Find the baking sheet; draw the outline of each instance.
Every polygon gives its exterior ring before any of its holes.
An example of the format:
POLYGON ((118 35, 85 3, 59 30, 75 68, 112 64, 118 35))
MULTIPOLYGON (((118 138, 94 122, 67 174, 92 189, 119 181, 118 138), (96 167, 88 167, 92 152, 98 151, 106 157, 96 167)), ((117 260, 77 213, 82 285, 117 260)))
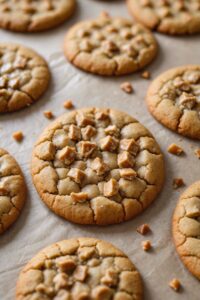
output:
MULTIPOLYGON (((111 242, 125 252, 135 264, 141 273, 144 281, 145 299, 150 300, 186 299, 195 300, 199 299, 199 282, 185 268, 179 259, 172 241, 171 230, 171 220, 173 211, 180 193, 183 189, 176 191, 172 190, 172 178, 177 177, 183 177, 187 186, 200 178, 200 163, 194 154, 194 148, 199 147, 199 143, 179 136, 158 124, 147 111, 144 100, 149 81, 140 78, 139 73, 132 75, 116 78, 105 78, 85 73, 72 66, 65 60, 62 50, 63 37, 67 29, 77 21, 95 17, 104 9, 114 15, 130 16, 123 1, 79 0, 76 13, 69 21, 57 28, 44 33, 32 34, 18 34, 0 30, 1 41, 9 41, 21 43, 33 48, 43 55, 48 60, 52 74, 52 80, 48 91, 41 100, 31 107, 16 113, 0 116, 0 146, 6 149, 16 158, 23 170, 28 188, 28 195, 25 207, 19 219, 10 230, 0 237, 0 300, 7 300, 14 299, 16 281, 20 270, 28 260, 44 247, 62 239, 84 236, 100 238, 111 242), (152 205, 143 213, 134 220, 121 224, 107 227, 83 226, 72 224, 58 217, 45 206, 40 199, 32 183, 29 166, 33 145, 38 136, 49 122, 43 115, 43 111, 52 110, 56 117, 64 113, 63 102, 68 98, 72 99, 77 108, 88 106, 106 106, 122 110, 134 116, 154 134, 165 155, 166 171, 166 181, 163 191, 152 205), (168 145, 174 141, 184 148, 186 155, 179 158, 168 154, 166 150, 168 145), (177 294, 169 288, 168 283, 174 276, 182 282, 183 288, 181 295, 177 294), (148 223, 152 229, 152 234, 146 237, 139 235, 136 231, 137 226, 144 223, 148 223), (125 94, 119 87, 121 82, 132 81, 135 91, 133 95, 125 94), (22 130, 26 136, 21 145, 12 140, 12 133, 17 130, 22 130), (150 239, 153 244, 153 252, 145 253, 140 246, 143 239, 150 239)), ((158 58, 146 69, 151 71, 153 78, 169 68, 188 63, 199 63, 200 35, 189 37, 172 37, 156 34, 160 46, 158 58)))

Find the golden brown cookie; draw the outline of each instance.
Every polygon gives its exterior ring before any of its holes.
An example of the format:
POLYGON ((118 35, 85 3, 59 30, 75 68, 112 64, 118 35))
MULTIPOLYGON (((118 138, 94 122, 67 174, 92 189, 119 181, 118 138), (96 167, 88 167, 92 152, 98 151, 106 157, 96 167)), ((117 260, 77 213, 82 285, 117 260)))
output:
POLYGON ((70 17, 74 10, 75 6, 75 0, 0 0, 0 27, 6 29, 14 31, 25 32, 34 32, 46 30, 56 26, 60 24, 70 17))
POLYGON ((69 61, 77 67, 89 72, 101 75, 120 75, 132 73, 142 68, 151 62, 157 53, 157 43, 151 32, 141 25, 119 17, 113 18, 106 15, 101 15, 100 17, 94 20, 89 20, 78 23, 69 30, 65 38, 64 47, 64 52, 69 61))
POLYGON ((197 139, 200 139, 200 65, 185 65, 187 66, 178 67, 168 70, 155 79, 150 86, 146 97, 148 109, 156 119, 164 125, 174 131, 186 136, 197 139))
POLYGON ((196 33, 200 32, 200 1, 198 0, 142 0, 127 0, 127 4, 130 11, 134 18, 149 28, 154 29, 160 32, 170 34, 189 34, 196 33))
POLYGON ((16 294, 16 300, 48 300, 52 299, 57 300, 143 300, 143 291, 141 278, 135 267, 125 254, 108 242, 91 238, 77 238, 58 242, 40 251, 24 268, 21 272, 18 280, 16 294))
POLYGON ((164 174, 163 157, 157 143, 149 131, 136 120, 125 113, 111 109, 88 108, 73 111, 60 117, 44 130, 34 148, 32 160, 32 171, 33 181, 40 196, 50 209, 66 219, 76 223, 105 225, 123 222, 132 218, 144 210, 156 197, 162 187, 164 174))
POLYGON ((23 207, 25 201, 26 195, 26 188, 23 176, 21 170, 19 166, 15 160, 8 152, 1 148, 0 149, 0 235, 9 227, 13 224, 18 217, 23 207))
POLYGON ((173 228, 172 226, 174 240, 177 251, 181 259, 190 272, 200 280, 200 180, 190 186, 181 196, 176 207, 173 218, 173 228))
POLYGON ((10 43, 0 43, 0 113, 16 111, 30 105, 39 99, 39 98, 46 90, 49 82, 50 76, 49 70, 46 61, 42 57, 32 50, 21 45, 14 44, 10 43))

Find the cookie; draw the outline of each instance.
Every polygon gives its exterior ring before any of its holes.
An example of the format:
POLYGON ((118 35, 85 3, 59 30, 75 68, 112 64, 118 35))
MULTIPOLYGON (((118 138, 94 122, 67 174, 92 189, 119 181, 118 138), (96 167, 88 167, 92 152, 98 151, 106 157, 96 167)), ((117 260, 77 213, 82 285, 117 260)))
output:
POLYGON ((21 170, 19 166, 15 160, 8 152, 1 148, 0 149, 0 235, 8 228, 13 224, 18 217, 23 207, 25 201, 26 195, 26 189, 24 179, 21 170))
POLYGON ((120 75, 132 73, 142 68, 151 62, 154 58, 157 52, 157 43, 151 32, 139 24, 134 23, 128 20, 116 17, 117 18, 112 18, 106 15, 101 15, 100 17, 94 20, 84 21, 77 24, 70 29, 65 37, 64 50, 65 55, 70 62, 77 67, 85 71, 101 75, 120 75))
POLYGON ((181 259, 189 271, 200 280, 200 180, 190 186, 181 196, 176 207, 173 218, 173 236, 176 248, 177 251, 181 259))
POLYGON ((24 268, 20 273, 16 291, 16 300, 41 300, 43 299, 48 300, 52 299, 57 300, 136 300, 141 300, 143 297, 143 289, 140 275, 132 263, 125 254, 108 242, 91 238, 79 238, 77 239, 63 240, 48 247, 39 252, 24 268))
POLYGON ((21 1, 13 0, 0 0, 0 27, 6 29, 13 31, 24 32, 36 32, 41 31, 55 27, 63 22, 69 18, 73 12, 75 7, 75 0, 19 0, 21 1))
POLYGON ((30 105, 40 98, 47 88, 49 82, 50 76, 49 70, 46 62, 42 57, 32 50, 23 46, 15 44, 9 43, 0 43, 0 113, 16 111, 30 105))
POLYGON ((187 65, 169 70, 161 75, 153 81, 149 88, 146 99, 149 110, 156 119, 171 130, 188 137, 196 139, 200 139, 200 65, 187 65))
POLYGON ((191 1, 183 0, 127 0, 127 4, 130 11, 134 18, 149 28, 154 29, 160 32, 168 34, 185 34, 200 33, 200 4, 199 0, 189 0, 191 1))
POLYGON ((92 224, 105 225, 123 222, 132 218, 144 210, 155 198, 162 187, 164 174, 163 158, 158 145, 149 131, 136 120, 125 113, 109 109, 88 108, 73 111, 58 118, 42 133, 34 148, 32 160, 32 171, 33 181, 40 196, 50 209, 60 216, 70 221, 81 224, 92 224))

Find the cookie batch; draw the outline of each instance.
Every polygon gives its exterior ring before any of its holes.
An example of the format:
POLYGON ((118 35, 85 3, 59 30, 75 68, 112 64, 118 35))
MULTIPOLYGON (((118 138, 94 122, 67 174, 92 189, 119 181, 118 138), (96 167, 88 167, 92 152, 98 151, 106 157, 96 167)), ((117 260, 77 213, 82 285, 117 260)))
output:
MULTIPOLYGON (((165 172, 164 156, 156 139, 147 128, 132 116, 124 112, 112 109, 112 98, 109 107, 101 108, 94 106, 75 109, 71 100, 65 101, 64 107, 70 111, 52 121, 54 115, 51 109, 42 113, 50 121, 50 125, 45 128, 32 147, 31 169, 32 181, 39 197, 53 213, 52 217, 60 216, 66 222, 77 223, 80 229, 85 225, 105 226, 121 223, 133 219, 140 214, 157 199, 164 186, 165 172)), ((71 17, 72 22, 63 38, 63 52, 66 64, 70 63, 75 72, 87 72, 98 79, 103 75, 108 81, 112 77, 136 73, 141 70, 141 77, 146 80, 151 78, 151 73, 143 68, 154 62, 160 47, 152 30, 169 35, 185 35, 200 33, 200 0, 127 0, 126 5, 134 20, 109 15, 106 11, 96 18, 73 22, 73 15, 77 5, 75 0, 0 0, 0 29, 29 35, 38 32, 45 35, 45 31, 55 28, 65 22, 71 17)), ((134 265, 124 253, 113 245, 97 238, 81 237, 57 241, 34 256, 20 272, 16 287, 16 300, 143 300, 144 296, 142 278, 134 265)), ((200 65, 189 64, 166 70, 149 84, 145 101, 150 114, 163 125, 163 130, 167 131, 166 127, 185 137, 200 141, 200 65)), ((49 62, 36 51, 22 45, 8 41, 0 43, 0 114, 9 115, 19 110, 26 109, 40 99, 48 89, 51 76, 49 62)), ((200 280, 200 180, 189 186, 174 205, 174 212, 172 220, 172 236, 178 255, 190 273, 200 280)), ((25 181, 22 170, 14 158, 7 150, 0 148, 0 234, 4 234, 20 215, 27 197, 28 185, 25 181)), ((174 142, 168 149, 169 155, 184 156, 184 150, 174 142)), ((130 94, 134 93, 134 87, 126 80, 121 86, 122 93, 130 94)), ((181 283, 177 277, 168 282, 173 291, 180 291, 181 283)), ((152 231, 148 223, 137 227, 138 234, 145 235, 152 231)), ((151 252, 153 246, 150 239, 142 241, 141 248, 146 252, 151 252)), ((22 131, 17 131, 12 134, 16 143, 26 142, 22 131)), ((173 178, 173 188, 177 189, 185 185, 182 178, 173 178)), ((200 159, 200 149, 195 149, 195 155, 200 159)))

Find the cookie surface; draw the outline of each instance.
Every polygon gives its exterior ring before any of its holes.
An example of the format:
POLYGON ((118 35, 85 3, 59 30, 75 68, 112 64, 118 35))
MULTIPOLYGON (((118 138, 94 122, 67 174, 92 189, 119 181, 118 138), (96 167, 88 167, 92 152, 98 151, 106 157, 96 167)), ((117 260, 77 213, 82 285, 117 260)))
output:
POLYGON ((162 187, 164 174, 163 158, 158 145, 149 131, 136 120, 125 113, 109 109, 88 108, 77 110, 62 116, 53 122, 41 135, 34 148, 32 162, 32 175, 35 186, 40 196, 47 206, 57 214, 70 221, 82 224, 92 224, 105 225, 123 222, 132 218, 144 210, 155 198, 162 187))
POLYGON ((50 76, 49 70, 46 62, 42 57, 32 50, 23 46, 15 44, 9 43, 0 43, 0 113, 16 111, 30 105, 36 101, 46 90, 49 82, 50 76))
POLYGON ((151 83, 146 97, 148 109, 157 120, 170 129, 183 135, 191 138, 200 139, 200 65, 186 65, 188 66, 179 67, 172 69, 162 74, 151 83))
POLYGON ((181 196, 174 213, 173 220, 173 236, 177 251, 181 259, 191 273, 195 276, 200 280, 200 181, 193 183, 181 196))
POLYGON ((46 30, 56 26, 63 22, 70 17, 74 10, 75 6, 75 0, 22 0, 18 1, 14 0, 2 0, 0 3, 0 27, 6 29, 14 31, 25 32, 34 32, 46 30))
POLYGON ((84 21, 77 24, 69 30, 66 36, 64 44, 64 52, 69 61, 77 67, 91 73, 102 75, 118 75, 129 74, 142 68, 151 62, 157 53, 157 43, 150 31, 149 31, 140 24, 136 24, 128 20, 120 18, 112 18, 108 16, 101 16, 94 20, 84 21))
POLYGON ((191 1, 183 0, 127 0, 127 4, 130 11, 134 18, 149 28, 154 29, 160 32, 170 34, 189 34, 196 33, 200 32, 200 0, 189 0, 191 1))
POLYGON ((21 272, 19 278, 17 285, 16 296, 16 300, 39 300, 43 299, 68 300, 80 300, 84 299, 93 300, 141 300, 143 297, 141 277, 132 263, 125 254, 108 242, 91 238, 80 238, 61 241, 50 246, 39 252, 25 267, 21 272))
POLYGON ((23 207, 25 201, 26 193, 26 189, 24 179, 21 170, 19 166, 15 160, 8 152, 1 148, 0 149, 0 235, 9 227, 13 224, 18 217, 23 207))

